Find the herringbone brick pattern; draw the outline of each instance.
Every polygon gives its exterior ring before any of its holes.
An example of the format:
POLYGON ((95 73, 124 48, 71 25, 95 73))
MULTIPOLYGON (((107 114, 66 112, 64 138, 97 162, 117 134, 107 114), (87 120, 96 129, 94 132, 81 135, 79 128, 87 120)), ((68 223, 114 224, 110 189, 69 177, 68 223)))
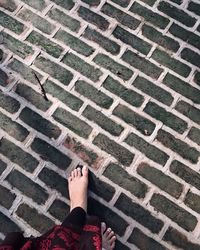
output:
POLYGON ((175 249, 194 250, 200 249, 200 84, 200 4, 198 0, 46 0, 0 0, 0 192, 0 238, 3 239, 6 233, 15 230, 23 230, 26 236, 39 235, 55 224, 59 224, 69 211, 69 204, 66 180, 68 173, 78 164, 88 164, 92 172, 90 186, 89 208, 112 228, 116 233, 118 238, 116 250, 142 249, 153 250, 175 249))

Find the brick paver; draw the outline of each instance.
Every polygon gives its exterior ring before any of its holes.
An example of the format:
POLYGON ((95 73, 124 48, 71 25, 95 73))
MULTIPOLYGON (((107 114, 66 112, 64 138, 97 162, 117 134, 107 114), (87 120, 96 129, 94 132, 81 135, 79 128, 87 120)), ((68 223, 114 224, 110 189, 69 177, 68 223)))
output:
POLYGON ((69 211, 69 200, 66 176, 77 164, 88 164, 91 170, 89 212, 97 215, 109 225, 117 234, 116 250, 160 250, 169 249, 200 250, 200 50, 200 4, 198 0, 15 0, 0 0, 0 235, 0 241, 4 239, 6 232, 21 230, 25 232, 25 236, 38 235, 61 221, 69 211))

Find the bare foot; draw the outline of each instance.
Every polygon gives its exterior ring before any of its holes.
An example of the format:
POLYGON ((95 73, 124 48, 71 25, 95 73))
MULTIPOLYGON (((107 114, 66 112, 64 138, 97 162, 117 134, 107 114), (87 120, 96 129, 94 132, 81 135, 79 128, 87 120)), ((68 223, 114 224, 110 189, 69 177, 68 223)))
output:
POLYGON ((113 250, 115 246, 116 237, 114 233, 111 229, 112 228, 106 228, 106 224, 103 222, 102 224, 101 222, 101 227, 102 241, 102 245, 103 249, 108 250, 113 250))
POLYGON ((81 171, 81 168, 74 169, 71 173, 69 179, 68 177, 69 194, 71 203, 70 206, 70 212, 73 208, 77 207, 79 207, 83 208, 87 213, 87 197, 88 179, 88 168, 85 166, 84 166, 81 171), (82 175, 81 173, 82 170, 82 175))

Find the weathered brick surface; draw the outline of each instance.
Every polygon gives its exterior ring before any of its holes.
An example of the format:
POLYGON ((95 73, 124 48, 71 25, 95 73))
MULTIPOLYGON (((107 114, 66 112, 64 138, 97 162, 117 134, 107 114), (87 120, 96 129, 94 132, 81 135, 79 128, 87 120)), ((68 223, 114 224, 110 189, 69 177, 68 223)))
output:
POLYGON ((123 105, 119 105, 114 109, 113 114, 117 116, 123 120, 127 123, 131 125, 141 132, 141 133, 145 135, 151 135, 155 128, 155 124, 146 118, 141 116, 130 109, 123 105))
POLYGON ((123 130, 123 127, 120 125, 116 123, 112 120, 108 118, 100 112, 88 105, 84 111, 83 112, 83 117, 84 115, 87 119, 92 121, 99 125, 102 128, 112 134, 116 136, 119 136, 123 130))
POLYGON ((169 157, 168 155, 157 147, 154 147, 156 146, 150 144, 142 138, 137 135, 133 133, 130 133, 125 140, 125 142, 131 146, 135 147, 136 149, 140 151, 144 154, 149 158, 154 161, 162 165, 165 165, 169 157))
POLYGON ((124 61, 128 63, 135 68, 142 71, 142 72, 151 77, 155 79, 156 79, 159 77, 163 70, 154 64, 147 60, 143 57, 142 57, 135 53, 129 50, 128 50, 123 54, 122 58, 124 61))
POLYGON ((30 226, 36 230, 41 233, 45 233, 48 230, 54 226, 54 225, 53 221, 44 215, 40 213, 34 208, 31 207, 24 203, 17 208, 16 214, 29 224, 30 226), (30 218, 34 218, 33 217, 38 219, 33 220, 30 218))
POLYGON ((39 204, 46 203, 44 202, 48 199, 48 195, 46 191, 41 187, 30 179, 23 175, 24 174, 16 170, 13 170, 6 178, 6 179, 12 186, 13 187, 18 189, 24 194, 39 204))
POLYGON ((143 103, 144 99, 144 97, 133 90, 125 87, 126 86, 121 85, 118 81, 109 76, 108 76, 104 82, 103 85, 103 87, 122 99, 132 105, 138 107, 143 103))
POLYGON ((157 186, 161 189, 173 196, 177 198, 180 196, 183 190, 183 186, 179 183, 170 177, 166 175, 161 171, 145 163, 141 163, 138 167, 137 170, 138 174, 139 174, 143 177, 157 186))
POLYGON ((157 250, 165 250, 166 248, 153 239, 144 234, 142 231, 137 228, 135 228, 129 238, 128 241, 129 242, 136 245, 139 249, 143 250, 147 249, 152 250, 156 249, 157 250))
POLYGON ((14 121, 9 117, 0 112, 0 125, 1 129, 8 133, 9 135, 14 137, 15 139, 20 141, 24 141, 26 137, 27 137, 29 133, 28 130, 18 123, 14 121))
POLYGON ((31 145, 31 148, 37 153, 39 154, 41 158, 47 161, 49 161, 56 165, 57 166, 62 169, 66 169, 70 164, 71 163, 71 159, 68 156, 64 154, 54 147, 50 145, 46 142, 36 137, 31 145))
POLYGON ((8 209, 12 206, 12 204, 16 197, 16 195, 10 192, 9 189, 6 188, 2 186, 0 186, 0 197, 1 197, 0 201, 0 205, 8 209))
POLYGON ((161 229, 163 225, 163 222, 152 215, 151 214, 148 210, 144 209, 143 207, 136 203, 131 200, 132 199, 128 197, 124 194, 121 194, 115 204, 115 206, 128 216, 132 217, 135 220, 141 224, 146 227, 154 233, 158 233, 161 229))
POLYGON ((169 228, 165 234, 164 236, 164 240, 169 242, 173 244, 174 246, 185 250, 189 249, 194 250, 198 250, 200 247, 200 245, 195 244, 192 242, 184 235, 175 229, 171 227, 169 227, 169 228))
POLYGON ((144 198, 146 193, 148 189, 147 185, 143 183, 139 180, 133 176, 129 175, 122 167, 116 164, 109 164, 104 172, 104 175, 118 185, 126 190, 130 191, 133 194, 139 198, 144 198))
POLYGON ((36 167, 37 167, 38 163, 39 163, 37 159, 35 158, 30 154, 26 152, 15 144, 5 138, 2 138, 0 141, 0 153, 7 157, 9 159, 13 162, 17 164, 22 168, 26 170, 26 171, 33 172, 36 167))
POLYGON ((91 100, 101 107, 108 109, 111 105, 113 103, 113 99, 105 94, 101 91, 97 89, 93 86, 84 81, 77 81, 75 84, 75 89, 77 92, 91 100))
POLYGON ((103 134, 99 134, 94 138, 93 143, 96 145, 101 149, 105 151, 109 154, 110 154, 114 157, 122 164, 126 165, 126 166, 130 165, 134 157, 134 154, 119 144, 118 144, 113 140, 109 139, 108 137, 103 134))
POLYGON ((51 138, 57 139, 59 136, 61 132, 59 128, 60 127, 58 127, 42 117, 42 116, 38 114, 32 110, 28 108, 26 108, 22 110, 19 117, 22 121, 35 129, 40 132, 51 138))
POLYGON ((163 196, 159 194, 154 194, 150 202, 151 205, 155 207, 155 209, 156 209, 167 216, 173 221, 175 222, 186 230, 189 231, 193 231, 197 223, 197 221, 196 217, 192 215, 188 212, 163 196))
POLYGON ((34 236, 47 230, 58 221, 62 222, 70 210, 67 177, 74 166, 87 164, 91 170, 89 184, 89 212, 97 215, 117 233, 116 250, 149 249, 200 250, 199 222, 200 218, 200 175, 199 171, 200 151, 200 43, 199 4, 198 0, 82 0, 0 0, 0 243, 7 232, 20 230, 34 236))
POLYGON ((158 132, 157 139, 159 141, 165 146, 169 148, 177 153, 182 157, 188 160, 193 163, 197 163, 198 161, 198 157, 200 156, 200 152, 195 149, 197 148, 191 147, 186 143, 175 137, 169 133, 163 130, 159 130, 158 132))

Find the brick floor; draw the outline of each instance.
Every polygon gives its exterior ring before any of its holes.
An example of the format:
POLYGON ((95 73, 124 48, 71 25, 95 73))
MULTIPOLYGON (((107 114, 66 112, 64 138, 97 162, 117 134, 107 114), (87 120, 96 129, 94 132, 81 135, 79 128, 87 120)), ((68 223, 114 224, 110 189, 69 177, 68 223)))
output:
POLYGON ((91 172, 89 207, 90 212, 97 215, 115 230, 118 239, 116 250, 140 249, 144 250, 173 249, 196 250, 200 248, 200 93, 200 5, 198 0, 37 0, 0 0, 0 192, 0 237, 2 241, 6 233, 15 230, 22 230, 26 236, 39 235, 55 224, 59 224, 69 211, 69 205, 66 176, 77 164, 86 164, 90 166, 91 172))

